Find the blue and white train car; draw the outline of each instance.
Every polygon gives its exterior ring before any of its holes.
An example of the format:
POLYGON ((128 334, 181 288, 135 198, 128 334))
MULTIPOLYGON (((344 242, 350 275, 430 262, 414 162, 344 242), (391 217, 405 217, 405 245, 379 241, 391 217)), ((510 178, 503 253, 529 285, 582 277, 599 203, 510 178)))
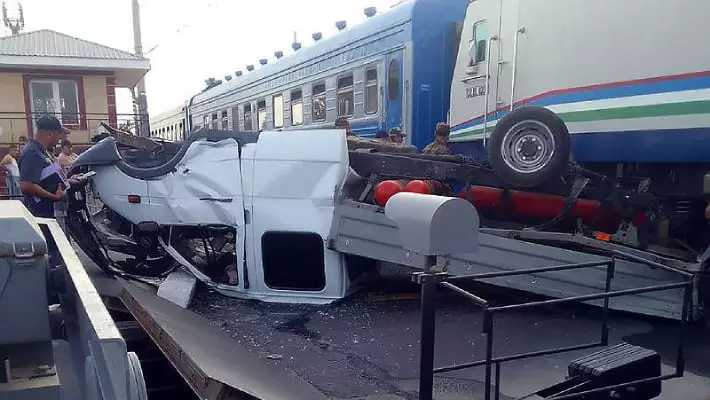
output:
POLYGON ((193 97, 188 103, 186 116, 191 131, 201 126, 242 131, 331 127, 338 116, 348 118, 355 134, 371 138, 378 130, 399 127, 408 135, 408 141, 421 149, 432 140, 434 127, 437 122, 447 120, 450 86, 457 54, 460 29, 469 0, 410 0, 399 4, 386 12, 373 16, 361 24, 342 31, 330 38, 324 39, 246 74, 224 82, 193 97))
POLYGON ((150 118, 150 137, 158 140, 167 141, 179 141, 183 140, 185 131, 184 127, 185 121, 185 106, 181 105, 170 109, 153 117, 150 118))

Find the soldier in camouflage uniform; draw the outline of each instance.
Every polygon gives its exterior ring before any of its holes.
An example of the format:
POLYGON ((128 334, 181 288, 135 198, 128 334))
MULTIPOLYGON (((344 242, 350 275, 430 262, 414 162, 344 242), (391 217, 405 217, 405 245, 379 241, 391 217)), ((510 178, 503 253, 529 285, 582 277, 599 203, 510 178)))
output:
POLYGON ((450 132, 450 128, 448 124, 442 123, 438 123, 435 130, 435 136, 434 140, 423 149, 423 154, 436 155, 451 155, 451 151, 448 147, 448 141, 450 132))
POLYGON ((393 143, 397 144, 398 145, 403 145, 404 143, 404 139, 407 135, 406 134, 402 132, 401 128, 397 127, 395 127, 389 130, 389 140, 393 143))

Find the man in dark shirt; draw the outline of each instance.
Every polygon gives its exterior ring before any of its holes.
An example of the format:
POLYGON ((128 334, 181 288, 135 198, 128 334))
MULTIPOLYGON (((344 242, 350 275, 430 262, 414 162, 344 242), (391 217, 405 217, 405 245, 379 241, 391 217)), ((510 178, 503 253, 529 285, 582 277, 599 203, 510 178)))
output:
POLYGON ((54 218, 54 202, 63 199, 65 186, 61 184, 61 169, 55 162, 52 156, 48 153, 48 149, 56 145, 61 138, 71 132, 61 125, 60 121, 54 116, 46 115, 39 118, 36 123, 37 131, 22 149, 19 160, 20 178, 20 187, 24 197, 24 202, 29 211, 36 217, 49 218, 54 218))

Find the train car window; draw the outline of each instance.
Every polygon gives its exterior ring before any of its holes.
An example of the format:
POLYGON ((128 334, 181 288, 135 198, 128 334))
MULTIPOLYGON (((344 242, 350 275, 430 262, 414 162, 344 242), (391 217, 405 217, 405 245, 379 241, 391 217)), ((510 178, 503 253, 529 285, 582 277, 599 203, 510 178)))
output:
POLYGON ((353 76, 349 75, 338 79, 338 83, 337 87, 338 91, 338 117, 351 117, 354 113, 354 99, 353 76))
POLYGON ((486 60, 488 33, 487 21, 484 20, 474 23, 473 28, 472 40, 471 40, 469 48, 469 55, 470 57, 469 66, 472 67, 486 60))
POLYGON ((373 114, 377 113, 378 109, 378 85, 377 70, 373 68, 366 71, 365 90, 365 114, 373 114))
POLYGON ((290 97, 291 105, 291 116, 292 126, 298 126, 303 124, 303 109, 302 92, 299 88, 299 90, 293 90, 291 93, 291 99, 290 97))
POLYGON ((283 95, 279 94, 274 96, 272 100, 273 110, 273 124, 274 128, 282 128, 284 124, 283 119, 284 121, 284 108, 283 95))
POLYGON ((314 122, 319 121, 324 121, 326 118, 326 88, 325 83, 313 85, 313 94, 312 105, 312 119, 314 122))
POLYGON ((244 124, 244 130, 248 132, 253 130, 252 123, 252 114, 251 105, 252 104, 248 103, 243 106, 244 124))
POLYGON ((396 60, 392 60, 389 65, 388 80, 388 89, 389 99, 393 101, 397 99, 399 95, 400 77, 400 71, 399 62, 396 60))
POLYGON ((257 108, 258 130, 262 130, 266 128, 267 113, 266 108, 266 102, 265 100, 261 100, 257 102, 257 108))
POLYGON ((226 130, 230 129, 229 128, 229 123, 228 112, 227 110, 223 110, 221 114, 221 129, 226 130))

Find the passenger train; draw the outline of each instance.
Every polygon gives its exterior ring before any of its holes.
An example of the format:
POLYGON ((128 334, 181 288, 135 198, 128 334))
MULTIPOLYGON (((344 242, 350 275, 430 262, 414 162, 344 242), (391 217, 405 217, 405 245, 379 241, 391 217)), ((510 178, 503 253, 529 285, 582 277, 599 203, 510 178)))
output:
POLYGON ((150 118, 151 137, 163 141, 180 141, 184 139, 185 131, 185 106, 181 105, 170 109, 150 118))
POLYGON ((436 123, 448 119, 450 85, 456 61, 461 27, 469 0, 410 0, 399 3, 386 12, 375 14, 372 9, 367 9, 368 20, 347 29, 343 20, 336 25, 340 31, 332 37, 322 39, 320 34, 313 34, 314 44, 302 47, 300 43, 294 43, 292 54, 282 58, 282 53, 277 51, 275 63, 260 59, 260 69, 249 65, 246 73, 237 72, 234 77, 220 81, 189 99, 179 112, 177 108, 151 123, 151 135, 164 139, 173 139, 202 126, 242 131, 256 131, 265 129, 332 128, 337 117, 348 117, 355 134, 372 138, 378 131, 399 127, 405 132, 409 143, 421 148, 431 141, 436 123))

